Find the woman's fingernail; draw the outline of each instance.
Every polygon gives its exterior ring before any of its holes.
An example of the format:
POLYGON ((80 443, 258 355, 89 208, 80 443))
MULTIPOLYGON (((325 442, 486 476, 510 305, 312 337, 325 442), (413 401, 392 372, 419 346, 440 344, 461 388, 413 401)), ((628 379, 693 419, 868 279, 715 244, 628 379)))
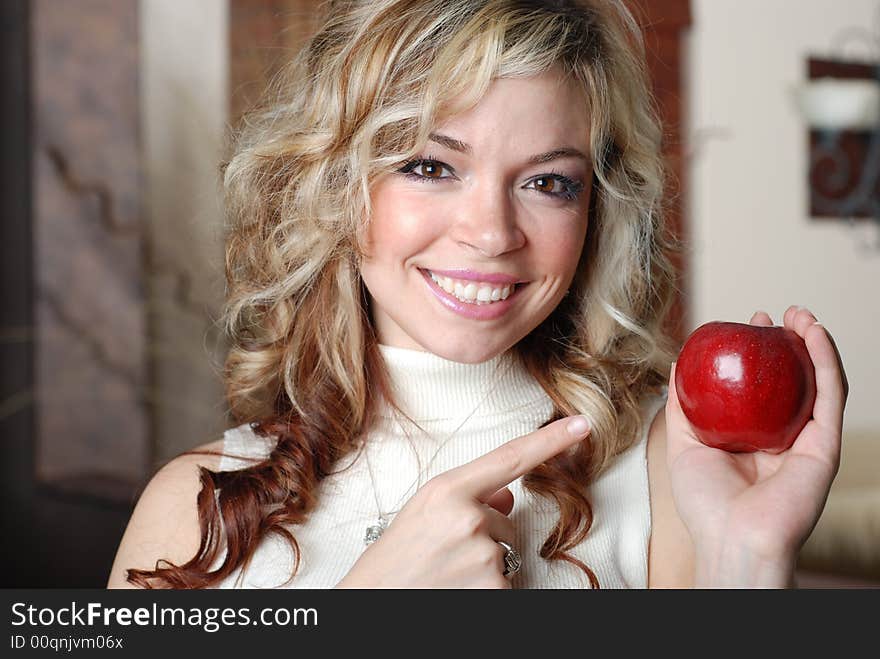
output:
POLYGON ((573 436, 584 436, 590 429, 589 421, 582 414, 571 418, 567 425, 568 432, 573 436))

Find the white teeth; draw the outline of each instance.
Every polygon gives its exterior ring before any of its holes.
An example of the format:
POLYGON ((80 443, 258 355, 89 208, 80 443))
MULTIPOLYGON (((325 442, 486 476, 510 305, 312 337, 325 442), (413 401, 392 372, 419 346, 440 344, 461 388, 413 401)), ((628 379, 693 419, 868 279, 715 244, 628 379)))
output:
POLYGON ((478 305, 489 304, 493 302, 506 299, 513 292, 514 285, 499 287, 494 287, 489 284, 481 284, 470 282, 457 281, 445 276, 439 277, 432 272, 428 271, 432 279, 444 290, 462 301, 478 305))

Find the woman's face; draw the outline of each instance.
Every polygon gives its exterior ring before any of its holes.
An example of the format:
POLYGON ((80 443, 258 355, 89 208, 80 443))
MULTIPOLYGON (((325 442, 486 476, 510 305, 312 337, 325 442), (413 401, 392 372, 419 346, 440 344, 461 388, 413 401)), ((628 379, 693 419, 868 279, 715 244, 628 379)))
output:
POLYGON ((479 363, 506 351, 547 318, 564 296, 574 276, 587 230, 591 174, 587 104, 582 92, 553 73, 529 78, 495 80, 478 106, 434 128, 428 148, 420 157, 377 181, 371 195, 373 214, 366 233, 366 254, 360 270, 371 298, 374 327, 381 344, 426 351, 456 362, 479 363))

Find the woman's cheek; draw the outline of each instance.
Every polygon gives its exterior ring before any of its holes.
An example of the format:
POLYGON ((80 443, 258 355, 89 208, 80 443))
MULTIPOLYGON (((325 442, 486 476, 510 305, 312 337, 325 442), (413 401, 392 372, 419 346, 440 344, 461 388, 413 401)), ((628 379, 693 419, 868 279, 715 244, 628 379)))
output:
POLYGON ((585 234, 585 230, 578 227, 573 227, 562 230, 536 232, 534 239, 535 250, 541 261, 561 275, 569 276, 575 271, 582 251, 585 234))
POLYGON ((414 248, 418 248, 436 234, 442 213, 426 201, 423 196, 389 186, 373 197, 373 216, 371 226, 374 244, 395 250, 405 252, 414 248))

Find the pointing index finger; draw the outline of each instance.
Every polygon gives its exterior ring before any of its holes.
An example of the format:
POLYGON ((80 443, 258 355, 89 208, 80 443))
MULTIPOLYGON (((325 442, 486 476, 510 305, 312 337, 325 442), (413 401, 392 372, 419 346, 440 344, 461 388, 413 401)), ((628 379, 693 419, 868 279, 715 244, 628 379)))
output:
POLYGON ((448 475, 460 483, 463 491, 484 503, 497 491, 536 467, 581 441, 589 434, 590 424, 585 417, 579 415, 558 420, 529 434, 514 439, 478 458, 450 471, 448 475))

